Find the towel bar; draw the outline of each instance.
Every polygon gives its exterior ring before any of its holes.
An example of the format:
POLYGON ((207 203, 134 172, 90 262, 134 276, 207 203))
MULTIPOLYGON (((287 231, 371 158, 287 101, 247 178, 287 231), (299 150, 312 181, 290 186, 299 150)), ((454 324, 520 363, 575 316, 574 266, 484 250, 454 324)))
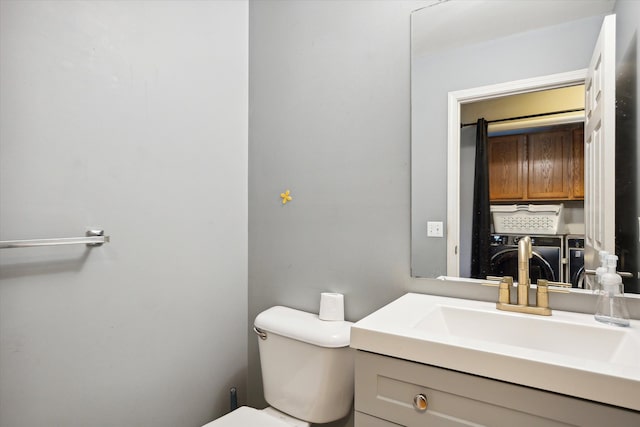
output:
POLYGON ((110 236, 105 236, 103 230, 88 230, 85 237, 58 238, 46 239, 20 240, 0 241, 0 249, 19 248, 45 246, 52 246, 78 244, 86 244, 87 247, 96 247, 101 245, 110 241, 110 236))

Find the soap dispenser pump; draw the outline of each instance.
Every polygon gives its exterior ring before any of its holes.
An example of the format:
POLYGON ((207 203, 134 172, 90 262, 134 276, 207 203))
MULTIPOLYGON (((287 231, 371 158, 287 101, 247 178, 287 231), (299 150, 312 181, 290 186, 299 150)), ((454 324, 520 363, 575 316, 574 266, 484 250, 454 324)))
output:
POLYGON ((623 286, 621 277, 616 272, 616 268, 618 257, 614 255, 607 255, 607 272, 601 275, 599 293, 596 305, 595 319, 600 322, 618 326, 630 326, 629 314, 624 297, 623 286))

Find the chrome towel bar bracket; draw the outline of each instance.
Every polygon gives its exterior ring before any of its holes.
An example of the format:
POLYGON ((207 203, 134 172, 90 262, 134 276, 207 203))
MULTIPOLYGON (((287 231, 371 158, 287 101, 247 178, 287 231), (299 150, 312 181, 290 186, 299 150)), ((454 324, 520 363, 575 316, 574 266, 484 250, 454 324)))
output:
POLYGON ((110 241, 110 236, 105 236, 103 230, 88 230, 85 237, 60 238, 44 239, 22 240, 0 241, 0 249, 19 248, 45 246, 53 246, 79 244, 84 244, 88 247, 96 247, 101 245, 110 241))

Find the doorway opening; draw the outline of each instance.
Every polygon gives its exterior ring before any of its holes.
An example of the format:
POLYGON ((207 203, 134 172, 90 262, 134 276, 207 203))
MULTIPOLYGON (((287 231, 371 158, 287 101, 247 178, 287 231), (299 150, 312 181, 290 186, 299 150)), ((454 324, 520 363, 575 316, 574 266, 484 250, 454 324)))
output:
POLYGON ((462 129, 460 125, 463 121, 462 116, 462 106, 484 101, 495 100, 509 96, 531 93, 554 89, 583 85, 587 75, 587 69, 575 71, 481 87, 449 93, 448 106, 448 180, 447 221, 448 225, 447 242, 447 275, 460 277, 460 200, 461 190, 460 186, 461 160, 461 153, 460 142, 462 129))

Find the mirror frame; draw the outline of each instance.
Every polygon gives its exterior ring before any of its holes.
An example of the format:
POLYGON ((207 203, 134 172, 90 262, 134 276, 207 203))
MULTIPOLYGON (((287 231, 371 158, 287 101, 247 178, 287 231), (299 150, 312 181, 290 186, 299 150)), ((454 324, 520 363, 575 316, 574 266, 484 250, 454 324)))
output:
POLYGON ((526 79, 462 90, 448 93, 448 122, 447 181, 447 276, 459 277, 460 263, 459 249, 460 243, 460 182, 459 178, 460 166, 460 139, 461 105, 469 103, 507 96, 577 85, 584 84, 587 74, 585 69, 526 79))

